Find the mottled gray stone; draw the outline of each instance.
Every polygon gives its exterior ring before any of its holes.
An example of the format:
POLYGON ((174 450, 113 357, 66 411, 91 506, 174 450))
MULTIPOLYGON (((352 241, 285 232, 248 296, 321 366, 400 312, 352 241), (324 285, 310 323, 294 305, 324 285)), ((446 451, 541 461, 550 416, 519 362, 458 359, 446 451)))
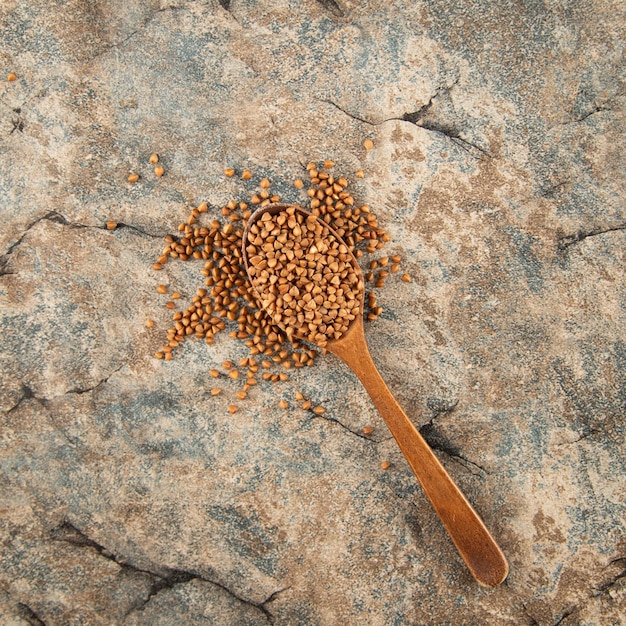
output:
POLYGON ((4 624, 536 624, 620 624, 626 620, 625 464, 626 332, 625 272, 624 7, 616 1, 524 3, 289 0, 63 2, 11 0, 0 8, 0 304, 3 337, 0 355, 0 621, 4 624), (507 582, 493 591, 474 584, 377 413, 352 374, 331 355, 279 386, 257 385, 235 415, 226 412, 239 386, 221 381, 225 393, 212 398, 207 372, 227 358, 246 356, 246 348, 224 336, 212 346, 190 340, 169 364, 152 358, 170 321, 154 286, 167 281, 188 297, 199 286, 197 266, 172 262, 159 276, 150 267, 169 234, 198 202, 207 201, 212 215, 230 198, 246 199, 255 186, 222 176, 225 165, 251 168, 255 182, 267 175, 286 200, 300 197, 290 184, 307 162, 331 157, 349 179, 362 166, 367 177, 353 182, 355 196, 374 209, 414 282, 390 281, 379 297, 385 313, 366 329, 371 351, 389 385, 499 541, 512 566, 507 582), (298 388, 328 411, 315 418, 292 402, 298 388), (147 157, 159 152, 167 174, 154 178, 147 157), (277 396, 291 401, 290 411, 277 409, 277 396), (131 170, 142 176, 135 186, 125 182, 131 170), (360 435, 365 424, 376 427, 371 439, 360 435), (368 153, 361 146, 367 136, 376 144, 368 153))

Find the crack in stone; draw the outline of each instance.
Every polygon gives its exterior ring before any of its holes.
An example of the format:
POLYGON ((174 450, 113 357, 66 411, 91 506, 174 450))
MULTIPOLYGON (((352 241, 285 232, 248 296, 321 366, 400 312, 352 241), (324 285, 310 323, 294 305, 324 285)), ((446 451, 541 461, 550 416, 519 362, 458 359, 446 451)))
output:
POLYGON ((22 242, 30 230, 42 221, 50 221, 67 226, 87 228, 87 226, 80 224, 71 224, 64 216, 53 210, 39 217, 29 224, 26 227, 20 236, 7 249, 4 254, 0 256, 0 276, 14 274, 16 273, 5 270, 9 261, 9 257, 22 242))
POLYGON ((571 180, 562 180, 564 181, 559 181, 553 184, 551 184, 540 189, 539 192, 543 197, 550 198, 554 198, 560 192, 565 189, 571 184, 571 180))
MULTIPOLYGON (((157 234, 149 232, 138 226, 133 225, 124 223, 117 223, 115 230, 127 228, 136 232, 143 236, 150 238, 157 239, 163 239, 168 233, 157 233, 157 234)), ((93 226, 93 228, 97 228, 107 230, 106 226, 93 226)))
POLYGON ((6 250, 4 254, 0 255, 0 276, 13 275, 18 273, 7 269, 11 254, 19 247, 30 230, 42 221, 50 221, 70 228, 81 229, 87 229, 91 228, 111 232, 117 230, 126 228, 143 236, 154 239, 162 239, 166 235, 159 233, 151 233, 138 226, 124 223, 117 223, 116 227, 111 230, 107 228, 106 224, 102 225, 92 225, 72 222, 56 211, 52 210, 34 220, 34 221, 27 225, 21 234, 6 250))
POLYGON ((435 96, 432 96, 426 104, 422 106, 416 111, 412 113, 405 113, 402 118, 403 121, 407 121, 418 126, 418 122, 429 112, 433 105, 433 100, 435 96))
POLYGON ((617 584, 618 581, 626 577, 626 557, 618 557, 618 558, 611 560, 607 566, 607 568, 613 565, 618 564, 623 568, 621 572, 617 574, 610 580, 608 582, 597 588, 597 593, 594 597, 609 593, 612 587, 617 584))
POLYGON ((365 440, 376 444, 381 443, 381 441, 353 430, 336 418, 332 417, 328 417, 324 415, 319 415, 315 414, 309 418, 308 421, 311 421, 315 419, 322 419, 328 422, 333 423, 338 425, 345 430, 353 435, 365 440))
MULTIPOLYGON (((432 449, 443 453, 455 460, 474 473, 473 468, 484 474, 491 474, 488 470, 479 464, 466 458, 461 454, 459 449, 452 445, 437 432, 433 422, 438 416, 446 412, 452 411, 458 405, 458 399, 453 400, 455 401, 445 405, 438 403, 436 407, 432 406, 432 402, 427 403, 430 409, 434 410, 434 414, 429 421, 418 429, 420 433, 424 438, 432 449)), ((312 415, 308 421, 316 419, 322 419, 328 422, 336 424, 353 435, 370 442, 377 444, 387 441, 393 438, 392 436, 382 440, 378 440, 353 430, 336 418, 323 415, 312 415)))
POLYGON ((82 395, 96 390, 108 382, 111 377, 117 373, 123 368, 125 364, 122 364, 113 370, 105 377, 99 380, 96 384, 89 387, 82 388, 78 387, 67 390, 63 395, 69 394, 73 394, 82 395))
POLYGON ((127 35, 118 41, 109 43, 104 46, 92 56, 86 59, 87 63, 91 62, 106 54, 112 50, 116 50, 121 48, 127 44, 130 40, 136 36, 149 25, 151 21, 155 19, 158 14, 166 12, 187 9, 183 6, 168 5, 156 9, 141 21, 137 27, 127 35))
POLYGON ((321 6, 337 17, 344 17, 345 13, 339 4, 334 0, 316 0, 321 6))
POLYGON ((46 400, 38 397, 34 394, 33 390, 27 385, 25 383, 21 383, 22 395, 14 405, 6 411, 7 415, 18 409, 23 402, 29 399, 34 399, 41 404, 45 406, 46 400))
POLYGON ((105 377, 101 379, 95 384, 85 388, 77 387, 69 389, 62 394, 50 397, 51 398, 36 396, 32 389, 26 384, 22 382, 21 385, 22 394, 15 404, 6 411, 7 415, 17 410, 24 401, 31 399, 35 400, 45 407, 52 401, 68 394, 82 395, 96 390, 108 382, 112 376, 119 372, 126 364, 122 364, 113 370, 105 377))
POLYGON ((240 596, 224 584, 201 575, 193 571, 164 566, 157 572, 135 566, 108 550, 102 545, 92 539, 66 519, 49 533, 53 540, 67 543, 82 548, 93 549, 104 558, 113 561, 122 569, 147 576, 150 580, 151 586, 145 599, 140 599, 127 611, 126 616, 136 611, 143 611, 150 601, 163 590, 171 589, 178 585, 187 583, 193 580, 199 580, 219 588, 241 603, 255 608, 261 612, 269 624, 274 624, 274 617, 266 605, 275 600, 279 594, 290 588, 288 587, 274 591, 264 600, 258 603, 240 596))
POLYGON ((617 584, 618 581, 626 577, 626 557, 619 557, 609 562, 607 568, 615 564, 619 564, 623 566, 623 570, 606 583, 595 589, 595 593, 590 594, 582 603, 566 610, 558 619, 553 626, 559 626, 566 618, 578 613, 585 608, 590 601, 609 593, 613 586, 617 584))
POLYGON ((11 254, 15 248, 19 246, 29 231, 40 222, 46 220, 51 221, 65 225, 69 223, 62 215, 55 211, 50 211, 44 215, 39 217, 29 224, 26 227, 18 239, 12 244, 7 249, 3 256, 3 258, 11 254))
POLYGON ((489 158, 493 158, 493 155, 489 153, 486 149, 462 137, 459 130, 452 125, 447 125, 443 123, 436 122, 424 122, 416 124, 419 127, 429 131, 435 132, 447 137, 456 145, 472 156, 477 156, 473 154, 472 149, 477 151, 489 158))
POLYGON ((320 101, 328 104, 334 107, 349 117, 355 120, 368 125, 373 126, 378 126, 385 122, 390 120, 384 120, 381 122, 373 122, 364 118, 358 116, 344 109, 333 101, 329 99, 321 99, 320 101))
POLYGON ((418 429, 423 438, 426 440, 431 449, 445 454, 454 460, 459 462, 473 473, 472 468, 476 468, 481 473, 489 475, 490 472, 477 463, 463 456, 458 448, 446 440, 444 440, 434 427, 430 427, 429 424, 426 424, 418 429))
POLYGON ((46 626, 46 624, 36 612, 28 605, 23 602, 18 602, 17 604, 20 615, 30 626, 46 626))
POLYGON ((608 233, 626 230, 626 223, 610 227, 600 227, 586 231, 580 230, 573 234, 567 235, 559 234, 557 241, 558 250, 564 250, 571 246, 588 238, 608 233))
POLYGON ((435 419, 444 413, 450 412, 454 410, 458 404, 458 399, 448 402, 436 399, 427 401, 427 405, 433 412, 432 418, 418 429, 421 435, 432 449, 443 453, 455 460, 459 462, 473 473, 472 469, 475 468, 481 472, 488 475, 492 473, 476 462, 470 460, 462 455, 459 449, 450 442, 439 433, 434 423, 435 419))
POLYGON ((588 119, 590 117, 598 113, 612 111, 610 107, 606 105, 595 105, 590 111, 580 117, 568 120, 561 123, 561 125, 565 125, 581 123, 588 119))
POLYGON ((602 434, 605 432, 601 429, 597 428, 591 428, 584 430, 580 433, 579 437, 573 440, 569 441, 562 442, 554 445, 558 446, 571 445, 581 442, 597 434, 602 434))
POLYGON ((406 113, 401 117, 391 117, 378 122, 371 121, 356 115, 346 110, 330 99, 320 100, 334 107, 349 117, 359 122, 372 126, 379 126, 387 122, 394 121, 408 122, 418 127, 430 132, 434 132, 448 138, 457 146, 475 158, 476 156, 473 151, 478 151, 481 155, 493 159, 493 155, 486 149, 462 137, 459 130, 454 125, 443 122, 438 122, 434 120, 428 121, 422 120, 422 118, 432 106, 435 94, 428 103, 416 111, 411 113, 406 113))

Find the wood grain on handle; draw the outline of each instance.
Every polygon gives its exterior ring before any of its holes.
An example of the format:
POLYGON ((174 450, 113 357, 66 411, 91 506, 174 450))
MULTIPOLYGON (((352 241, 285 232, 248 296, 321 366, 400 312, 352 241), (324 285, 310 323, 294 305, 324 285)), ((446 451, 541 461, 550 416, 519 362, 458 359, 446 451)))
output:
POLYGON ((508 565, 504 555, 478 515, 444 468, 427 443, 396 401, 378 371, 366 345, 362 324, 357 324, 339 341, 329 347, 330 351, 343 360, 360 379, 384 419, 432 505, 473 576, 479 583, 494 588, 505 579, 508 573, 508 565))

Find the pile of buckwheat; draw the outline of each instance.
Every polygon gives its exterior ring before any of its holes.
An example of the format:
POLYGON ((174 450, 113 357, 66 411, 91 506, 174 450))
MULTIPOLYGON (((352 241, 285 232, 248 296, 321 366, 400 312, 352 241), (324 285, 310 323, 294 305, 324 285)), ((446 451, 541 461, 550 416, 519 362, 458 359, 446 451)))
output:
MULTIPOLYGON (((374 291, 367 292, 364 304, 365 311, 360 310, 359 292, 364 287, 348 260, 350 252, 358 259, 378 252, 390 240, 368 205, 357 203, 348 189, 347 178, 332 175, 333 161, 326 160, 321 168, 312 162, 306 167, 309 179, 307 190, 302 179, 294 180, 294 187, 306 193, 304 198, 290 200, 289 204, 300 203, 305 210, 318 217, 340 237, 341 242, 317 221, 309 223, 298 211, 264 218, 272 220, 273 228, 289 229, 292 243, 280 254, 263 247, 267 242, 249 241, 248 254, 257 291, 264 294, 264 305, 272 312, 271 316, 261 307, 246 271, 242 255, 242 240, 245 227, 254 209, 283 200, 271 191, 271 182, 264 177, 247 200, 232 200, 218 210, 219 216, 205 202, 193 209, 186 220, 179 225, 176 233, 165 237, 166 245, 154 265, 154 270, 163 271, 167 263, 175 261, 197 261, 203 281, 185 309, 178 305, 184 296, 162 284, 157 287, 158 293, 170 296, 165 306, 172 311, 172 325, 167 332, 167 341, 155 355, 159 359, 171 360, 177 348, 188 338, 200 339, 211 345, 219 332, 226 331, 233 338, 245 342, 251 355, 240 360, 238 369, 232 361, 224 363, 225 374, 232 379, 242 381, 241 400, 260 375, 264 380, 283 381, 290 378, 285 370, 312 365, 318 352, 323 351, 327 341, 339 337, 356 315, 364 314, 367 321, 374 321, 382 311, 374 291), (279 278, 271 288, 263 280, 263 263, 275 264, 273 271, 300 272, 307 275, 288 288, 279 278), (305 260, 307 267, 289 265, 297 258, 305 260), (273 319, 279 320, 286 331, 274 324, 273 319)), ((379 256, 369 261, 363 278, 376 289, 383 288, 389 275, 399 271, 400 256, 379 256)), ((245 168, 239 175, 244 182, 254 179, 251 171, 245 168)), ((235 168, 227 168, 224 173, 228 177, 236 176, 235 168)), ((217 379, 223 373, 212 369, 209 374, 217 379)), ((251 224, 251 235, 259 235, 251 224)), ((361 179, 364 173, 360 170, 355 175, 361 179)), ((410 281, 406 273, 401 280, 410 281)))

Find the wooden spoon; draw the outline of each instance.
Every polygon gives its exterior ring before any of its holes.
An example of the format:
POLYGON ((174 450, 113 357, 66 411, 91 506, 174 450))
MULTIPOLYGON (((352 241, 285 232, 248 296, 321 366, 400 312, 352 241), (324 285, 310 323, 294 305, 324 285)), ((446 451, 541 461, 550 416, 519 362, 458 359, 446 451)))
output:
MULTIPOLYGON (((476 580, 485 586, 494 587, 503 582, 508 573, 508 564, 504 555, 478 515, 444 468, 427 443, 396 401, 378 371, 368 349, 364 334, 363 315, 359 314, 340 338, 328 342, 325 348, 345 362, 359 378, 382 416, 461 556, 476 580)), ((250 218, 243 234, 243 256, 245 267, 249 270, 247 248, 249 227, 266 213, 276 214, 293 205, 275 203, 259 209, 250 218)), ((356 257, 352 257, 351 262, 360 277, 361 273, 356 257)), ((360 290, 361 311, 364 310, 364 290, 360 290)), ((297 211, 307 217, 311 214, 297 206, 297 211)), ((341 238, 329 227, 332 234, 341 242, 341 238)))

